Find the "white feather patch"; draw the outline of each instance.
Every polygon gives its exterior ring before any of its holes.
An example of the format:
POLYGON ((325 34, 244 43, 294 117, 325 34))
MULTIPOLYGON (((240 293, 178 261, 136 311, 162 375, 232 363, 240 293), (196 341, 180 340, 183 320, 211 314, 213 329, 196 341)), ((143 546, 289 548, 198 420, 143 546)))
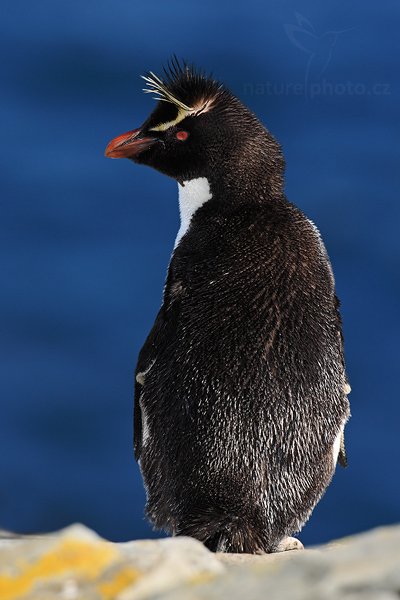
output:
POLYGON ((137 373, 136 378, 137 383, 138 383, 143 386, 145 381, 145 377, 146 375, 150 370, 153 366, 155 362, 155 360, 153 360, 145 371, 137 373))
POLYGON ((141 403, 141 409, 142 429, 142 446, 144 447, 147 443, 150 438, 150 431, 149 429, 147 416, 143 405, 141 403))
POLYGON ((346 395, 350 394, 351 391, 351 387, 349 383, 346 383, 344 386, 344 392, 346 395))
POLYGON ((335 285, 335 281, 333 272, 329 257, 325 246, 318 228, 312 220, 307 218, 307 220, 312 227, 317 238, 321 255, 326 259, 328 263, 331 280, 333 285, 335 285))
MULTIPOLYGON (((142 428, 142 442, 143 448, 147 442, 150 438, 150 433, 146 411, 142 403, 139 400, 141 410, 142 428)), ((153 366, 156 360, 153 360, 145 371, 137 373, 136 380, 139 384, 143 386, 145 384, 145 380, 146 376, 149 372, 153 366)))
POLYGON ((339 453, 341 445, 341 442, 343 434, 344 429, 344 425, 343 425, 340 430, 334 442, 332 451, 333 459, 334 466, 336 466, 339 453))
POLYGON ((208 179, 204 177, 198 178, 183 182, 183 185, 178 184, 180 217, 181 221, 180 227, 175 242, 174 249, 177 247, 181 239, 189 229, 192 218, 196 211, 206 202, 212 198, 212 196, 208 179))

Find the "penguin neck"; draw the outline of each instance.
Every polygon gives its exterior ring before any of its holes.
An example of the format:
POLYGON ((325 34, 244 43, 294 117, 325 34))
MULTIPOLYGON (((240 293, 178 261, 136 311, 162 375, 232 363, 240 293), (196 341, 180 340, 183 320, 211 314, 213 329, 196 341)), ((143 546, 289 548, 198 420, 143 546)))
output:
POLYGON ((283 164, 279 162, 279 153, 276 161, 262 160, 255 161, 249 160, 246 168, 230 168, 225 171, 219 170, 217 178, 214 173, 178 182, 178 191, 180 218, 180 225, 174 246, 174 251, 190 227, 194 215, 203 205, 211 200, 219 205, 219 210, 225 211, 236 210, 238 206, 243 206, 247 204, 265 204, 278 205, 286 201, 283 190, 283 164))
POLYGON ((180 217, 180 227, 175 242, 174 248, 176 248, 182 238, 189 228, 193 216, 201 206, 211 199, 212 195, 209 180, 205 177, 198 177, 178 184, 179 205, 180 217))
POLYGON ((209 182, 213 198, 222 203, 228 202, 231 206, 247 204, 262 203, 274 203, 281 200, 284 196, 283 169, 277 169, 275 165, 266 160, 262 160, 260 156, 259 161, 249 160, 245 166, 241 165, 236 168, 230 168, 219 172, 217 177, 209 176, 209 182))
POLYGON ((253 137, 242 138, 240 143, 234 140, 218 160, 218 169, 213 164, 206 174, 209 181, 213 198, 223 203, 227 201, 231 205, 265 202, 275 203, 284 197, 284 178, 285 162, 280 146, 269 132, 268 133, 258 121, 254 126, 253 137))

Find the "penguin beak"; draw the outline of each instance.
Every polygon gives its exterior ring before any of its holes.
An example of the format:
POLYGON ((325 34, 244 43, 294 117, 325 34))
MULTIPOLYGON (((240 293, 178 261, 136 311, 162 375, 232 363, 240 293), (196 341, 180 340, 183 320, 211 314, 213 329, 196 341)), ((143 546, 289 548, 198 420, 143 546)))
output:
POLYGON ((122 134, 110 141, 105 150, 105 156, 112 158, 130 158, 134 157, 158 141, 158 138, 143 135, 140 128, 122 134))

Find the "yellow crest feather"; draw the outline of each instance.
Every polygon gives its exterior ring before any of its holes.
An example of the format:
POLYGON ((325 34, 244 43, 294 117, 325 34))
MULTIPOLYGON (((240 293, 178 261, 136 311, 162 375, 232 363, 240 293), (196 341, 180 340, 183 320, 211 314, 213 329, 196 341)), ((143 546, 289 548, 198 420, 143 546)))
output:
POLYGON ((168 89, 164 82, 156 75, 150 71, 148 75, 142 75, 143 80, 146 82, 147 87, 142 90, 146 93, 151 93, 155 94, 154 99, 168 102, 175 105, 182 110, 189 112, 193 111, 193 108, 188 106, 182 102, 171 93, 168 89))

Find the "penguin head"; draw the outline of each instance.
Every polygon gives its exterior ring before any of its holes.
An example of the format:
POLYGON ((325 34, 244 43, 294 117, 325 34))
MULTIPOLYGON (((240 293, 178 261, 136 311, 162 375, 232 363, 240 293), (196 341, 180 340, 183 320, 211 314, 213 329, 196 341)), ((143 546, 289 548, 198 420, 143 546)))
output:
POLYGON ((236 179, 240 172, 250 172, 253 167, 261 167, 262 175, 278 170, 281 178, 283 170, 283 158, 278 144, 253 113, 226 88, 214 79, 195 69, 174 59, 161 78, 151 72, 142 78, 147 82, 145 92, 153 93, 158 103, 142 126, 119 136, 109 143, 105 152, 106 156, 113 158, 128 158, 137 163, 150 166, 180 182, 205 176, 210 182, 236 179))

